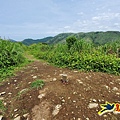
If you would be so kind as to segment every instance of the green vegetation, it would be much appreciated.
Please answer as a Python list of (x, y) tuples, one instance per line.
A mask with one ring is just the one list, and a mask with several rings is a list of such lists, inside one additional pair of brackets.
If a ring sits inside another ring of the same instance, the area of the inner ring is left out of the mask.
[(27, 88), (25, 89), (24, 89), (18, 92), (17, 97), (19, 97), (23, 94), (24, 94), (28, 91), (30, 90)]
[(2, 100), (0, 100), (0, 112), (4, 113), (4, 112), (6, 109), (4, 105)]
[(10, 76), (14, 73), (12, 72), (15, 68), (16, 67), (22, 64), (23, 62), (24, 64), (26, 60), (24, 56), (23, 55), (25, 48), (26, 50), (26, 46), (24, 46), (24, 45), (20, 43), (17, 43), (13, 42), (15, 43), (5, 40), (0, 40), (0, 74), (1, 78), (0, 76), (0, 81), (4, 79), (5, 78), (7, 77), (5, 76)]
[(40, 39), (36, 39), (36, 40), (28, 38), (29, 39), (25, 39), (21, 42), (25, 45), (31, 45), (35, 43), (37, 44), (38, 43), (45, 43), (49, 40), (53, 38), (54, 37), (45, 37), (47, 38)]
[(35, 39), (37, 40), (32, 39), (28, 38), (30, 39), (24, 39), (22, 42), (23, 44), (28, 45), (36, 44), (41, 43), (52, 44), (65, 43), (67, 38), (72, 36), (73, 38), (73, 36), (80, 40), (80, 39), (84, 39), (85, 41), (89, 41), (93, 42), (96, 46), (101, 45), (103, 45), (109, 42), (113, 42), (117, 40), (120, 40), (120, 32), (118, 31), (109, 31), (105, 32), (94, 32), (82, 33), (84, 32), (76, 33), (62, 33), (57, 35), (53, 37), (48, 37), (41, 39)]
[(43, 80), (39, 80), (39, 79), (31, 83), (31, 87), (34, 88), (38, 88), (36, 89), (40, 88), (44, 88), (43, 87), (45, 84)]
[(80, 39), (84, 39), (86, 41), (91, 41), (98, 46), (99, 45), (103, 45), (109, 42), (113, 42), (117, 40), (120, 40), (120, 32), (118, 31), (108, 31), (106, 32), (94, 32), (82, 33), (84, 32), (76, 33), (62, 33), (57, 35), (51, 39), (46, 42), (49, 44), (64, 43), (65, 43), (66, 39), (67, 38), (71, 36), (75, 36), (76, 38), (80, 40)]
[(47, 56), (47, 53), (53, 49), (55, 47), (53, 45), (49, 45), (40, 43), (36, 44), (32, 44), (32, 45), (28, 47), (28, 50), (30, 54), (34, 55), (35, 58), (42, 59), (46, 60)]
[(66, 39), (66, 43), (68, 47), (69, 51), (70, 49), (74, 44), (77, 40), (76, 37), (72, 36), (71, 36)]
[[(106, 32), (99, 32), (79, 33), (75, 34), (71, 33), (66, 33), (60, 34), (54, 37), (48, 37), (43, 39), (37, 40), (37, 44), (32, 44), (34, 43), (33, 39), (32, 42), (28, 40), (30, 39), (25, 40), (29, 43), (24, 43), (31, 46), (26, 46), (19, 42), (13, 42), (5, 40), (0, 40), (0, 81), (2, 81), (7, 77), (13, 75), (15, 69), (19, 66), (24, 65), (29, 61), (25, 58), (27, 53), (32, 54), (35, 58), (40, 59), (42, 59), (60, 67), (66, 67), (72, 69), (76, 69), (86, 71), (104, 72), (112, 74), (120, 75), (120, 58), (118, 58), (117, 52), (117, 48), (120, 48), (120, 32), (114, 31), (110, 31)], [(39, 41), (43, 42), (44, 41), (49, 44), (38, 43)], [(53, 44), (55, 43), (62, 43), (60, 44)]]
[[(72, 69), (77, 69), (85, 71), (105, 72), (107, 73), (116, 74), (116, 75), (120, 74), (120, 58), (117, 58), (116, 55), (117, 48), (119, 48), (120, 46), (120, 41), (112, 42), (105, 44), (106, 45), (97, 46), (91, 41), (79, 40), (75, 40), (74, 44), (72, 46), (71, 42), (69, 47), (68, 43), (69, 41), (65, 44), (59, 44), (52, 46), (49, 45), (35, 44), (29, 47), (32, 54), (36, 57), (40, 59), (43, 59), (60, 67), (68, 67)], [(70, 38), (67, 39), (67, 40), (69, 39), (70, 41)]]

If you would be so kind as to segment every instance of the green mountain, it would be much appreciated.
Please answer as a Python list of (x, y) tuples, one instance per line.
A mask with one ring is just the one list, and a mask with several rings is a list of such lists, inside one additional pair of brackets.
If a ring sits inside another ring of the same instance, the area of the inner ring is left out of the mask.
[(28, 38), (29, 39), (25, 39), (21, 42), (26, 45), (30, 45), (36, 43), (41, 43), (39, 42), (44, 43), (45, 43), (49, 40), (53, 38), (54, 37), (45, 37), (47, 38), (40, 39), (36, 39), (36, 40)]
[(64, 43), (66, 42), (66, 38), (70, 36), (75, 36), (78, 40), (82, 39), (87, 41), (91, 41), (95, 44), (98, 45), (102, 45), (106, 43), (111, 42), (118, 40), (120, 40), (120, 32), (118, 31), (109, 31), (105, 32), (91, 32), (85, 33), (81, 32), (77, 33), (62, 33), (57, 35), (53, 37), (48, 37), (41, 39), (35, 39), (37, 40), (31, 39), (25, 39), (21, 42), (26, 45), (30, 45), (36, 43), (41, 43), (39, 42), (43, 43), (52, 44)]
[(49, 44), (64, 43), (67, 37), (70, 36), (75, 36), (78, 40), (83, 39), (87, 41), (94, 41), (92, 42), (98, 45), (101, 45), (106, 43), (118, 40), (120, 40), (120, 32), (118, 31), (108, 31), (106, 32), (94, 32), (82, 33), (84, 32), (76, 33), (63, 33), (59, 34), (48, 41), (46, 42)]
[(12, 40), (14, 39), (9, 39), (9, 41), (14, 42), (18, 42), (14, 40)]
[(75, 34), (73, 33), (62, 33), (60, 34), (59, 34), (54, 37), (48, 41), (46, 42), (49, 44), (54, 44), (61, 43), (65, 42), (67, 37), (72, 36)]

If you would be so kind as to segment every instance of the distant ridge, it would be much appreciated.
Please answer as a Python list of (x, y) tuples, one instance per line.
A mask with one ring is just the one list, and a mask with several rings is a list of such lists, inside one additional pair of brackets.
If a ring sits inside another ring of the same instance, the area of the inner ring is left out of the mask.
[(14, 42), (18, 42), (14, 40), (12, 40), (14, 39), (9, 39), (9, 41)]
[(51, 44), (64, 43), (67, 37), (71, 36), (75, 36), (78, 40), (82, 39), (87, 41), (91, 41), (95, 44), (100, 45), (102, 45), (106, 43), (110, 42), (114, 41), (113, 42), (117, 40), (120, 41), (120, 32), (118, 31), (111, 31), (103, 32), (99, 31), (101, 32), (97, 31), (99, 32), (94, 32), (82, 33), (84, 32), (76, 33), (62, 33), (57, 35), (48, 41), (46, 42), (49, 44)]
[(49, 40), (53, 38), (54, 37), (48, 37), (41, 39), (37, 39), (35, 40), (30, 38), (26, 39), (25, 39), (21, 42), (26, 45), (30, 45), (36, 43), (36, 44), (39, 43), (45, 43)]
[[(25, 39), (22, 41), (21, 42), (26, 45), (30, 45), (36, 43), (36, 44), (39, 43), (53, 44), (64, 43), (66, 42), (66, 38), (70, 36), (74, 36), (79, 40), (83, 39), (84, 40), (88, 41), (92, 41), (93, 43), (97, 45), (101, 45), (105, 44), (109, 42), (120, 41), (120, 32), (118, 31), (107, 31), (105, 32), (99, 31), (95, 32), (89, 32), (85, 33), (81, 32), (77, 33), (61, 33), (53, 37), (47, 37), (40, 39), (30, 39), (32, 38)], [(17, 42), (17, 41), (10, 39), (8, 39), (12, 42)]]

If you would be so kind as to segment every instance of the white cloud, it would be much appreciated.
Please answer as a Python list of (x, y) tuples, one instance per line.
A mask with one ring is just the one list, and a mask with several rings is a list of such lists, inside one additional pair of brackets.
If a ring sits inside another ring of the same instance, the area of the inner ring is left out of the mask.
[(84, 13), (83, 12), (79, 12), (76, 14), (80, 15), (84, 15)]
[(66, 26), (63, 28), (68, 29), (70, 28), (70, 26)]
[(92, 20), (95, 21), (108, 20), (110, 20), (118, 18), (119, 20), (120, 16), (120, 13), (103, 13), (97, 16), (92, 17)]
[(120, 19), (120, 13), (115, 13), (115, 17), (119, 17)]

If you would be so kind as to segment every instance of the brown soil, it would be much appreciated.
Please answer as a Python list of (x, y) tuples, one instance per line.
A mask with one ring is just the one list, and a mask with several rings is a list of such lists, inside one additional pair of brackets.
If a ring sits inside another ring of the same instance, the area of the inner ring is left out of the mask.
[[(100, 104), (104, 104), (107, 101), (111, 103), (120, 103), (120, 76), (116, 76), (108, 74), (102, 73), (88, 72), (88, 73), (76, 71), (77, 70), (70, 70), (68, 69), (55, 67), (44, 62), (36, 61), (30, 64), (20, 71), (16, 73), (16, 75), (11, 78), (0, 86), (0, 93), (5, 92), (5, 93), (0, 96), (2, 98), (3, 98), (7, 109), (4, 115), (6, 120), (11, 120), (19, 116), (21, 117), (21, 120), (120, 120), (120, 114), (114, 114), (113, 112), (104, 114), (105, 115), (99, 116), (97, 111), (101, 110), (100, 105)], [(36, 80), (36, 79), (40, 79), (45, 81), (45, 86), (41, 89), (30, 89), (30, 83)], [(61, 79), (60, 74), (61, 74), (64, 73), (68, 75), (68, 84), (61, 83)], [(88, 108), (89, 103), (98, 103), (98, 106), (94, 108)], [(44, 95), (40, 98), (38, 98), (39, 95)], [(114, 89), (115, 87), (119, 89)], [(58, 109), (54, 110), (58, 107)]]

